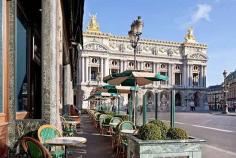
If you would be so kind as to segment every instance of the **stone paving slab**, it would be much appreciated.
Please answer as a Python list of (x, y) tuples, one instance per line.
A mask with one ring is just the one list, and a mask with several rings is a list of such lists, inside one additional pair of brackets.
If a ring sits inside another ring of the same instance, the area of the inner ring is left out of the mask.
[(82, 114), (81, 117), (81, 124), (80, 129), (78, 129), (79, 136), (84, 137), (87, 139), (87, 143), (82, 145), (78, 148), (71, 148), (67, 150), (69, 151), (68, 158), (111, 158), (115, 157), (115, 154), (112, 149), (111, 144), (111, 136), (105, 135), (100, 135), (96, 128), (94, 126), (87, 114)]

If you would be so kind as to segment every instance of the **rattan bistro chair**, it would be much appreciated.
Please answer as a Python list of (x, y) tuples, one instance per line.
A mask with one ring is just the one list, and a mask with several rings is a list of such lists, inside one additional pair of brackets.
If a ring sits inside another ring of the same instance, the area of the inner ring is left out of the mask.
[(133, 122), (129, 121), (124, 121), (120, 123), (118, 127), (118, 131), (117, 144), (117, 152), (116, 157), (120, 157), (121, 154), (123, 156), (121, 157), (126, 157), (127, 153), (127, 137), (120, 132), (122, 130), (135, 130), (135, 124), (134, 126)]
[[(62, 136), (59, 130), (55, 127), (49, 124), (45, 124), (47, 125), (42, 125), (38, 130), (38, 136), (39, 140), (42, 144), (46, 144), (46, 141), (57, 137), (61, 137)], [(64, 157), (65, 151), (60, 148), (55, 148), (55, 150), (52, 150), (51, 153), (53, 157), (58, 158)]]
[(52, 157), (49, 152), (40, 142), (33, 138), (29, 137), (23, 137), (21, 140), (21, 142), (23, 149), (27, 154), (29, 156), (32, 158), (52, 158)]

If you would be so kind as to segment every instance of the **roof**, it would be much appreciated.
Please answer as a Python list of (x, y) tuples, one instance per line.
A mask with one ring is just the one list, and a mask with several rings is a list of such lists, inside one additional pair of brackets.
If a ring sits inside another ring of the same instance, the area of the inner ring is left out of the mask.
[(214, 86), (209, 86), (207, 89), (207, 91), (215, 91), (222, 90), (223, 86), (222, 88), (222, 85), (212, 85)]

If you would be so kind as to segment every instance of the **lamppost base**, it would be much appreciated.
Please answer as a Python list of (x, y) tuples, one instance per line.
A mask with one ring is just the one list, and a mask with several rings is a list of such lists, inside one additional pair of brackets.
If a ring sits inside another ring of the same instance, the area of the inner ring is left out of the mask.
[(223, 111), (222, 114), (228, 114), (230, 112), (226, 111)]

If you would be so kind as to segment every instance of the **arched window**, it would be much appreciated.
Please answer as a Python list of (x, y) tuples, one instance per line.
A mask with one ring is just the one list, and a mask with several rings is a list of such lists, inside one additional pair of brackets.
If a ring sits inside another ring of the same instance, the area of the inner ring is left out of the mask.
[(132, 67), (134, 66), (134, 63), (133, 62), (129, 62), (129, 66)]
[(94, 63), (94, 64), (98, 62), (99, 61), (95, 58), (92, 58), (92, 63)]
[(145, 67), (148, 68), (150, 67), (150, 63), (145, 63)]

